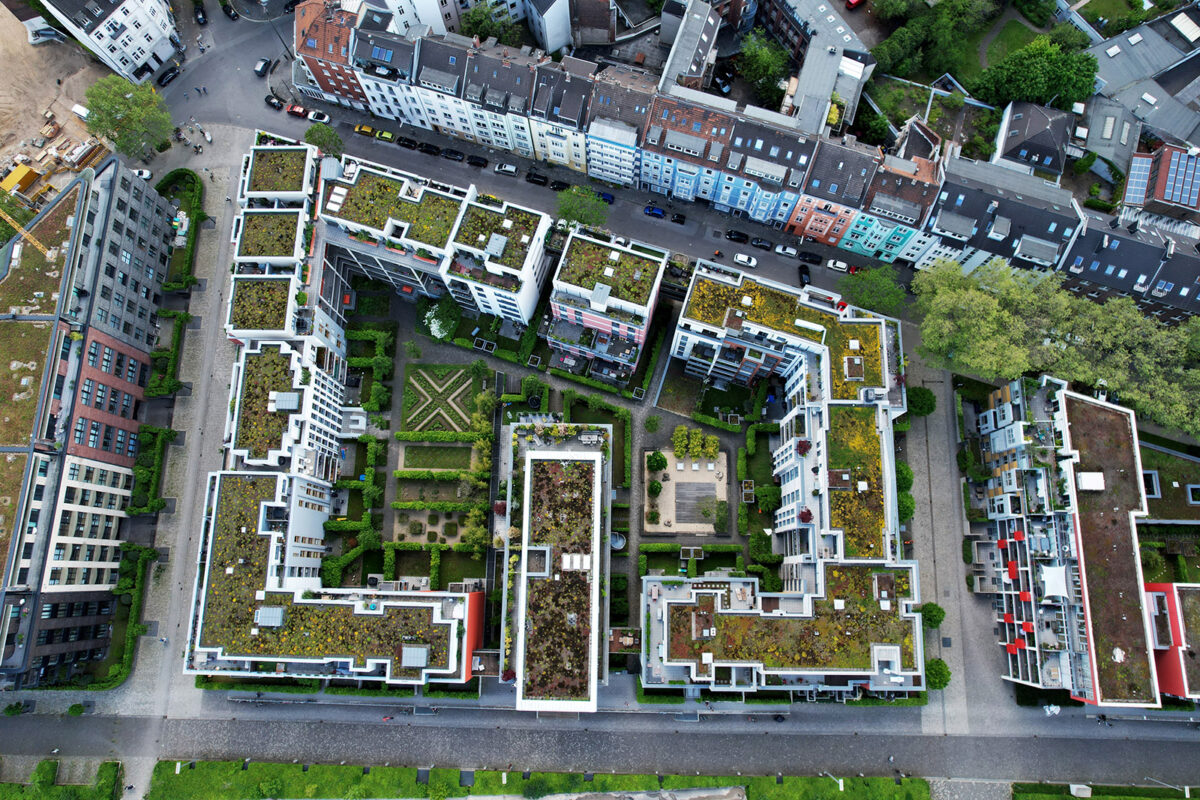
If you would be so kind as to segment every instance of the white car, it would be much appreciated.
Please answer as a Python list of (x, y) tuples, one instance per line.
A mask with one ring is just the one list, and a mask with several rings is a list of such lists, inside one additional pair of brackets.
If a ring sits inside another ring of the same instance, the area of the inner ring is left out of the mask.
[(774, 248), (774, 252), (779, 255), (794, 258), (798, 257), (798, 252), (794, 247), (783, 245), (779, 245)]
[(835, 259), (829, 259), (825, 265), (830, 269), (843, 272), (848, 272), (849, 268), (848, 264), (843, 261)]
[(143, 180), (147, 181), (151, 180), (153, 174), (150, 170), (144, 169), (135, 169), (133, 171), (134, 175)]
[(328, 114), (315, 110), (309, 112), (307, 116), (308, 120), (315, 123), (324, 123), (326, 124), (330, 122), (330, 118)]
[(757, 259), (751, 256), (740, 253), (735, 253), (733, 257), (734, 262), (742, 266), (749, 268), (755, 268), (757, 265)]
[(494, 172), (501, 175), (512, 176), (516, 176), (518, 172), (517, 166), (506, 163), (499, 163), (494, 167)]

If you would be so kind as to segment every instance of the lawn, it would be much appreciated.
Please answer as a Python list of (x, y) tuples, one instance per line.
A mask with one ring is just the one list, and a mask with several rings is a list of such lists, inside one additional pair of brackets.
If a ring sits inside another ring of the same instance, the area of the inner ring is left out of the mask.
[(571, 423), (612, 424), (612, 473), (614, 485), (622, 485), (626, 481), (625, 432), (625, 422), (610, 411), (604, 410), (592, 411), (584, 401), (577, 401), (571, 410)]
[[(988, 65), (996, 65), (1010, 54), (1022, 48), (1031, 42), (1038, 35), (1019, 20), (1013, 19), (1007, 22), (988, 46), (987, 51)], [(1095, 2), (1104, 0), (1091, 0)]]
[(470, 416), (474, 408), (474, 397), (481, 389), (481, 381), (472, 377), (465, 367), (454, 365), (427, 365), (407, 370), (404, 388), (402, 431), (466, 431), (470, 426)]
[(403, 468), (408, 469), (446, 469), (467, 470), (471, 468), (472, 449), (470, 445), (461, 446), (447, 445), (420, 445), (409, 443), (404, 445)]
[(878, 105), (890, 122), (899, 129), (912, 115), (924, 116), (930, 89), (884, 78), (881, 78), (868, 84), (867, 92)]
[(1078, 11), (1088, 22), (1093, 22), (1102, 17), (1109, 20), (1130, 15), (1134, 7), (1126, 0), (1091, 0)]
[(395, 555), (396, 573), (394, 577), (409, 576), (417, 576), (421, 577), (428, 576), (430, 572), (430, 552), (426, 550), (397, 550)]
[(729, 410), (735, 413), (744, 414), (748, 409), (748, 405), (753, 392), (747, 387), (734, 384), (721, 391), (712, 386), (706, 389), (700, 403), (701, 412), (707, 414), (714, 414), (714, 410)]
[(696, 409), (698, 400), (704, 391), (704, 387), (701, 382), (683, 374), (684, 362), (677, 359), (672, 359), (658, 399), (658, 407), (684, 415), (689, 417)]
[(0, 375), (0, 444), (18, 446), (27, 445), (33, 432), (35, 415), (38, 402), (38, 391), (42, 381), (52, 330), (49, 324), (44, 322), (5, 321), (0, 322), (0, 352), (4, 353), (6, 367)]
[(468, 553), (460, 553), (449, 549), (441, 553), (440, 572), (441, 583), (443, 587), (455, 582), (459, 582), (469, 578), (484, 578), (486, 574), (486, 561), (482, 559), (476, 560)]

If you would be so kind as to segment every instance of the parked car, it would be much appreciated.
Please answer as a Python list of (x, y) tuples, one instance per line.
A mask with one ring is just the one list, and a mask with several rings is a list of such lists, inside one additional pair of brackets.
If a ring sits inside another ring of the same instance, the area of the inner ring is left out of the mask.
[(152, 179), (153, 174), (150, 170), (144, 169), (133, 169), (133, 174), (137, 177), (143, 180), (148, 181)]
[(286, 109), (286, 113), (293, 116), (301, 118), (307, 117), (307, 110), (303, 107), (297, 104), (289, 104)]
[(265, 96), (264, 100), (267, 104), (276, 110), (282, 110), (284, 107), (284, 103), (279, 98), (272, 94)]
[(441, 155), (441, 148), (435, 145), (428, 143), (421, 143), (417, 146), (420, 153), (436, 157)]
[(861, 271), (862, 267), (851, 265), (848, 269), (849, 274), (855, 274)]
[(254, 72), (258, 77), (265, 77), (269, 71), (271, 60), (264, 58), (255, 63)]
[(846, 0), (845, 4), (846, 8), (851, 10), (855, 9), (864, 4), (866, 0)]
[(612, 205), (615, 201), (615, 197), (611, 193), (605, 192), (598, 192), (597, 195), (601, 200), (607, 204)]
[(774, 248), (775, 253), (784, 256), (794, 258), (798, 256), (798, 252), (794, 247), (783, 245), (779, 245)]
[(308, 112), (307, 117), (308, 120), (314, 123), (321, 123), (326, 124), (330, 123), (331, 119), (329, 115), (323, 112), (314, 110)]
[(763, 250), (770, 251), (773, 247), (773, 243), (770, 241), (760, 237), (755, 237), (750, 241), (751, 246)]
[(161, 75), (159, 77), (156, 82), (161, 87), (165, 87), (175, 79), (182, 72), (178, 66), (172, 66)]
[(495, 166), (494, 171), (496, 174), (514, 177), (518, 174), (518, 169), (515, 165), (507, 163), (500, 163)]
[(441, 154), (442, 157), (448, 160), (459, 162), (465, 161), (465, 154), (460, 151), (453, 149), (444, 149)]
[(723, 95), (728, 95), (731, 90), (731, 85), (728, 80), (716, 74), (713, 79), (713, 86)]
[(471, 155), (467, 157), (466, 162), (469, 166), (477, 168), (486, 168), (489, 162), (486, 158), (476, 155)]
[(353, 130), (357, 134), (372, 137), (375, 135), (375, 129), (371, 126), (359, 124), (355, 126)]
[(205, 9), (203, 5), (199, 3), (194, 3), (194, 18), (197, 24), (201, 26), (207, 25), (208, 22)]
[(375, 139), (386, 142), (394, 142), (396, 138), (396, 134), (388, 130), (380, 129), (375, 131)]
[(799, 260), (807, 264), (818, 265), (822, 263), (822, 257), (819, 255), (810, 251), (800, 251), (798, 255)]
[(419, 144), (416, 140), (403, 136), (397, 136), (395, 144), (406, 149), (415, 150), (418, 148)]
[(810, 285), (812, 281), (811, 276), (810, 269), (806, 264), (801, 264), (798, 268), (798, 275), (799, 283), (801, 287)]
[(536, 185), (545, 186), (549, 183), (549, 179), (545, 176), (535, 172), (531, 171), (524, 176), (526, 181)]
[(237, 11), (233, 7), (231, 3), (226, 2), (221, 5), (222, 10), (231, 21), (237, 21), (240, 17)]
[(748, 255), (740, 253), (735, 253), (733, 257), (734, 262), (741, 266), (749, 268), (755, 268), (757, 265), (757, 259)]
[(725, 238), (729, 241), (737, 243), (745, 243), (749, 241), (749, 236), (743, 232), (733, 229), (728, 229), (725, 234)]
[(679, 213), (672, 213), (670, 220), (671, 222), (677, 224), (682, 225), (686, 223), (686, 215)]
[(662, 219), (666, 217), (666, 212), (661, 208), (654, 205), (648, 205), (644, 207), (644, 214), (653, 218)]
[(849, 267), (847, 263), (843, 261), (835, 259), (829, 259), (826, 264), (829, 269), (844, 272), (849, 272)]
[(560, 192), (570, 188), (570, 183), (560, 180), (551, 181), (549, 188), (553, 191)]

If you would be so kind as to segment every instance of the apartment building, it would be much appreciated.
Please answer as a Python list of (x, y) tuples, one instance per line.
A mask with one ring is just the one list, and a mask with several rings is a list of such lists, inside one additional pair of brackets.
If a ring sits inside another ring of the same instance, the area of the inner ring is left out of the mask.
[(688, 201), (698, 199), (711, 200), (716, 195), (722, 172), (722, 156), (731, 143), (737, 119), (729, 112), (659, 94), (652, 101), (643, 140), (639, 188)]
[(1081, 701), (1107, 707), (1156, 707), (1160, 701), (1153, 658), (1150, 619), (1144, 599), (1137, 524), (1147, 513), (1136, 422), (1132, 411), (1069, 391), (1061, 381), (1045, 378), (1011, 382), (992, 393), (978, 419), (979, 448), (988, 478), (979, 489), (988, 521), (985, 534), (974, 541), (973, 591), (993, 596), (999, 639), (1008, 667), (1005, 679), (1034, 687), (1065, 690)]
[(593, 100), (589, 105), (586, 146), (586, 155), (589, 177), (603, 182), (625, 186), (632, 185), (639, 179), (641, 157), (641, 133), (644, 129), (656, 88), (656, 78), (646, 71), (621, 65), (609, 65), (595, 74)]
[(71, 36), (86, 46), (103, 63), (119, 75), (136, 84), (142, 83), (171, 61), (180, 49), (180, 41), (170, 4), (159, 0), (51, 0), (45, 6)]
[(299, 92), (315, 100), (337, 104), (363, 111), (368, 107), (366, 95), (358, 79), (350, 59), (351, 37), (357, 19), (355, 14), (325, 0), (307, 0), (296, 7), (294, 14), (294, 46), (296, 57), (292, 68), (293, 82)]
[[(891, 422), (907, 409), (896, 357), (901, 350), (898, 325), (841, 303), (836, 296), (810, 289), (799, 290), (700, 260), (672, 343), (672, 356), (686, 361), (686, 372), (719, 385), (770, 380), (778, 385), (784, 408), (777, 435), (769, 437), (772, 471), (780, 482), (782, 499), (768, 534), (773, 552), (779, 555), (779, 591), (766, 591), (758, 579), (715, 575), (685, 581), (655, 577), (644, 578), (643, 681), (647, 687), (696, 686), (724, 692), (792, 691), (811, 699), (856, 697), (862, 690), (890, 697), (921, 690), (924, 686), (919, 615), (913, 611), (920, 598), (916, 564), (902, 559)], [(753, 484), (741, 490), (753, 496)]]
[(837, 246), (858, 215), (882, 158), (878, 148), (856, 144), (839, 144), (829, 140), (821, 140), (809, 167), (803, 195), (786, 224), (785, 230), (799, 236), (807, 236), (832, 246)]
[(113, 157), (70, 182), (27, 227), (38, 244), (16, 238), (0, 254), (7, 275), (0, 283), (0, 303), (21, 313), (3, 322), (12, 365), (3, 438), (10, 450), (0, 462), (6, 508), (2, 523), (4, 552), (1, 680), (13, 687), (68, 680), (108, 654), (110, 624), (115, 605), (110, 590), (117, 582), (121, 556), (119, 545), (129, 534), (125, 511), (132, 488), (144, 391), (150, 372), (150, 351), (157, 346), (157, 311), (174, 237), (172, 206)]
[[(867, 189), (862, 208), (854, 218), (838, 245), (844, 249), (890, 263), (896, 261), (915, 262), (928, 246), (930, 237), (923, 232), (943, 182), (943, 172), (941, 162), (917, 155), (906, 156), (898, 154), (883, 156)], [(926, 133), (936, 139), (936, 135), (926, 129)]]
[(582, 172), (587, 172), (587, 116), (593, 93), (592, 74), (597, 67), (593, 63), (567, 56), (559, 63), (543, 62), (537, 68), (528, 121), (536, 159)]
[(538, 44), (539, 48), (548, 53), (559, 52), (572, 43), (572, 3), (568, 0), (523, 0), (524, 16), (530, 30)]

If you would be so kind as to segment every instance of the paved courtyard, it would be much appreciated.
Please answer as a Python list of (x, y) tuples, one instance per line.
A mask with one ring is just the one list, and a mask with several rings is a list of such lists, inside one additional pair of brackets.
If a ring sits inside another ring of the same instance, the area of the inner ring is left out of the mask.
[[(667, 471), (654, 474), (662, 484), (662, 491), (656, 500), (660, 516), (659, 524), (645, 523), (646, 532), (668, 532), (706, 534), (713, 532), (712, 516), (715, 511), (713, 501), (719, 502), (728, 500), (728, 477), (726, 452), (722, 451), (715, 460), (679, 458), (668, 452), (664, 453), (668, 462)], [(647, 508), (653, 508), (653, 499), (646, 496)]]

